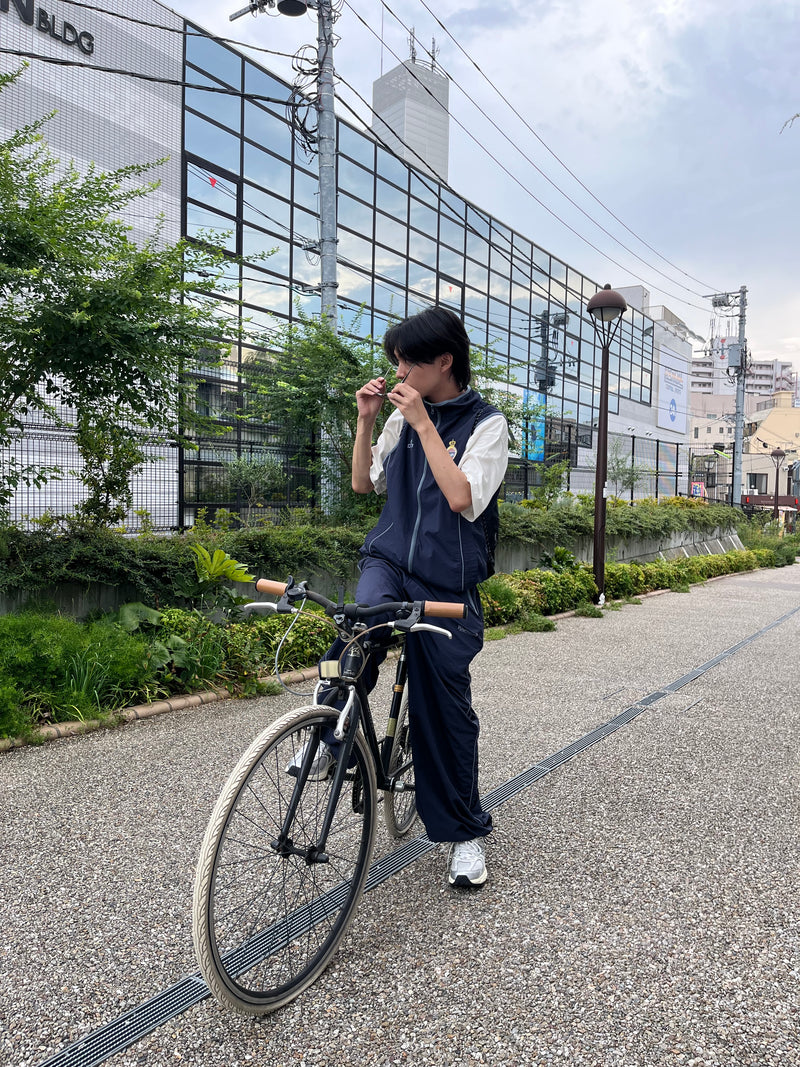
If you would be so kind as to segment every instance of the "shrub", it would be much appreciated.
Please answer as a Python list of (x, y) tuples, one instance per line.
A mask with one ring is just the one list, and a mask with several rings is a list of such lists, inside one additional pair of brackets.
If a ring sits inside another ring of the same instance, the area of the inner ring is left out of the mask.
[(519, 599), (512, 585), (505, 575), (494, 575), (480, 585), (479, 590), (484, 616), (485, 626), (498, 626), (509, 622), (516, 617), (519, 611)]
[(106, 621), (82, 625), (62, 617), (28, 612), (0, 617), (0, 736), (12, 737), (27, 733), (41, 723), (100, 717), (124, 706), (139, 695), (146, 695), (154, 679), (148, 663), (148, 645), (143, 638), (130, 635), (114, 623)]

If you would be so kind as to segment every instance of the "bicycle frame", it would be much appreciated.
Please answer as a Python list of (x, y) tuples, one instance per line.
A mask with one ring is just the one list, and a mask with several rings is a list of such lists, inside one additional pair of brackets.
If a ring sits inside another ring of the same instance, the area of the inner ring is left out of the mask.
[[(318, 841), (307, 849), (297, 849), (289, 835), (295, 815), (322, 737), (322, 726), (316, 726), (306, 749), (280, 833), (271, 845), (281, 856), (296, 855), (305, 857), (307, 864), (328, 862), (325, 847), (343, 785), (348, 778), (348, 766), (359, 724), (362, 728), (374, 764), (378, 789), (392, 792), (397, 781), (411, 766), (411, 759), (389, 776), (391, 746), (395, 733), (408, 671), (405, 644), (403, 639), (396, 669), (386, 733), (382, 743), (378, 740), (366, 690), (359, 676), (349, 679), (346, 665), (334, 689), (325, 695), (322, 702), (318, 702), (321, 681), (314, 693), (314, 703), (321, 707), (330, 706), (334, 701), (341, 702), (346, 693), (345, 703), (340, 712), (335, 735), (341, 742), (327, 806)], [(373, 646), (367, 641), (361, 652), (368, 656)]]

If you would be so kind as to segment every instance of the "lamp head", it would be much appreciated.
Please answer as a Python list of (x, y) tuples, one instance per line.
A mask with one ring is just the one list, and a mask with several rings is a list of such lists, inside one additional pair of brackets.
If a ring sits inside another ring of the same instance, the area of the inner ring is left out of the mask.
[(587, 309), (592, 318), (592, 323), (596, 336), (601, 342), (604, 352), (608, 350), (618, 328), (621, 317), (627, 309), (627, 304), (622, 295), (612, 289), (607, 283), (604, 288), (588, 300)]
[(611, 289), (611, 285), (607, 283), (604, 288), (594, 295), (588, 302), (587, 309), (594, 319), (601, 322), (608, 322), (619, 318), (627, 309), (627, 303), (622, 295)]
[(304, 0), (278, 0), (277, 5), (278, 12), (285, 15), (295, 17), (300, 16), (306, 13), (308, 5)]

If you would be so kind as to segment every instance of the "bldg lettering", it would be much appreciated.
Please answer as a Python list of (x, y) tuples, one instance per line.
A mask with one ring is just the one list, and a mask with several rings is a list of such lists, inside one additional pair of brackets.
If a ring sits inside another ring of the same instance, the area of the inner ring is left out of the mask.
[(94, 51), (94, 36), (86, 31), (79, 31), (70, 23), (63, 20), (59, 22), (56, 16), (41, 7), (35, 9), (33, 0), (0, 0), (0, 13), (9, 13), (11, 3), (23, 23), (31, 26), (68, 46), (75, 46), (85, 55), (92, 55)]

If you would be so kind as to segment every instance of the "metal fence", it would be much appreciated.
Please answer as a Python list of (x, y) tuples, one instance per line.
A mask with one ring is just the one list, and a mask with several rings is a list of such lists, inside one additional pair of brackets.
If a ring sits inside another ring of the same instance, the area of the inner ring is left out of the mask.
[[(315, 430), (301, 436), (280, 427), (230, 423), (218, 437), (198, 439), (190, 449), (143, 441), (147, 462), (132, 481), (133, 503), (123, 524), (132, 533), (146, 525), (161, 531), (184, 529), (203, 517), (212, 522), (222, 509), (248, 522), (261, 518), (279, 522), (288, 511), (300, 508), (334, 510), (341, 500), (341, 466)], [(610, 434), (608, 446), (608, 493), (625, 500), (694, 495), (721, 502), (730, 502), (730, 458), (645, 436)], [(83, 464), (70, 427), (33, 422), (0, 461), (39, 468), (57, 467), (61, 471), (41, 489), (21, 486), (11, 500), (10, 518), (19, 525), (31, 527), (48, 516), (70, 515), (87, 494), (80, 477)], [(543, 461), (536, 462), (520, 457), (512, 458), (500, 496), (511, 503), (532, 497), (543, 482), (547, 466), (566, 460), (570, 461), (562, 486), (574, 494), (594, 494), (597, 433), (563, 424), (551, 429), (546, 441)], [(255, 475), (248, 483), (248, 470)]]

